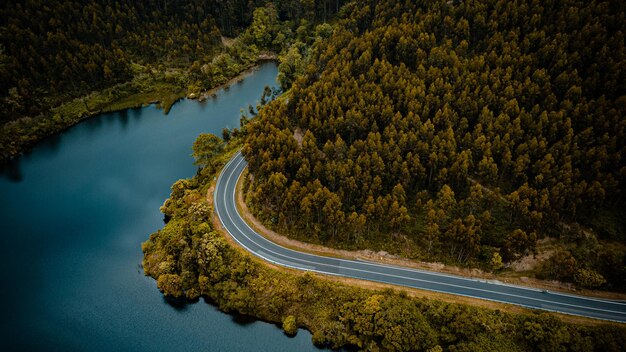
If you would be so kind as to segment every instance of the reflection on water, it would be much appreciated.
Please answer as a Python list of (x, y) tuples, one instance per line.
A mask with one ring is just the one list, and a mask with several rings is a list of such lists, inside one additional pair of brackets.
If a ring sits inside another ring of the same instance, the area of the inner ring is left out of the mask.
[(121, 127), (124, 129), (126, 129), (128, 125), (129, 119), (129, 115), (128, 110), (122, 110), (124, 111), (120, 111), (118, 116), (120, 123)]
[(168, 305), (174, 309), (179, 312), (183, 312), (187, 310), (190, 304), (193, 304), (193, 302), (187, 302), (186, 300), (177, 298), (163, 296), (163, 301)]
[(231, 313), (232, 321), (241, 326), (246, 326), (254, 323), (257, 322), (257, 319), (253, 317), (248, 315), (238, 314), (232, 314)]
[(21, 159), (17, 158), (0, 165), (0, 177), (5, 179), (11, 182), (17, 183), (23, 181), (23, 175), (20, 167)]
[[(47, 137), (40, 142), (39, 143), (38, 149), (42, 156), (47, 157), (53, 157), (57, 154), (62, 143), (63, 137), (63, 133), (57, 134)], [(26, 153), (27, 158), (31, 156), (31, 152)]]
[(136, 121), (140, 119), (145, 108), (139, 107), (137, 108), (135, 108), (126, 110), (127, 113), (128, 111), (133, 118)]

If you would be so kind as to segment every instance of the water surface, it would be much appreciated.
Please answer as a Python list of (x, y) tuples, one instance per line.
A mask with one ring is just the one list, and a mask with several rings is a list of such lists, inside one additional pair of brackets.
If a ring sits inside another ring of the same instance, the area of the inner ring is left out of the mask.
[(165, 302), (153, 279), (144, 276), (140, 266), (142, 258), (141, 244), (150, 234), (163, 226), (163, 218), (158, 208), (169, 195), (169, 188), (175, 180), (192, 176), (196, 172), (191, 155), (191, 145), (199, 133), (209, 132), (221, 136), (222, 127), (238, 127), (240, 110), (258, 101), (265, 85), (275, 86), (276, 64), (268, 63), (243, 81), (219, 92), (217, 97), (201, 103), (185, 100), (175, 104), (168, 115), (153, 106), (97, 116), (47, 140), (2, 172), (0, 179), (0, 275), (0, 345), (3, 350), (78, 350), (102, 351), (149, 350), (190, 351), (279, 351), (314, 350), (308, 332), (301, 330), (295, 338), (288, 338), (273, 325), (261, 322), (243, 323), (202, 302), (175, 308)]

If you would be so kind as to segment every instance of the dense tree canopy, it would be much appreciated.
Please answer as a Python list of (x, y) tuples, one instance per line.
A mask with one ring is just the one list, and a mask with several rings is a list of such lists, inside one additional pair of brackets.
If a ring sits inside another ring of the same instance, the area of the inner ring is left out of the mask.
[[(354, 246), (375, 241), (406, 243), (407, 255), (460, 262), (491, 261), (495, 250), (508, 262), (533, 251), (538, 236), (563, 233), (564, 223), (579, 222), (592, 226), (605, 239), (625, 241), (621, 219), (606, 226), (620, 229), (611, 233), (594, 221), (604, 214), (618, 214), (626, 208), (622, 190), (626, 175), (625, 151), (626, 63), (624, 7), (621, 1), (489, 1), (357, 1), (344, 7), (343, 17), (329, 41), (318, 42), (303, 76), (294, 82), (288, 101), (271, 103), (250, 126), (244, 152), (254, 177), (251, 198), (259, 216), (276, 221), (274, 225), (308, 240)], [(624, 246), (612, 255), (613, 270), (601, 269), (610, 252), (601, 247), (590, 260), (582, 261), (573, 269), (600, 270), (614, 286), (626, 282)], [(588, 271), (578, 275), (589, 279)]]
[[(0, 96), (2, 105), (0, 121), (5, 122), (21, 116), (34, 116), (71, 97), (128, 80), (133, 74), (133, 63), (192, 68), (199, 72), (203, 63), (210, 62), (215, 55), (222, 51), (220, 35), (234, 36), (251, 23), (256, 24), (259, 30), (254, 32), (258, 37), (251, 41), (260, 48), (281, 49), (282, 42), (266, 43), (266, 37), (287, 39), (273, 25), (277, 20), (287, 21), (297, 28), (301, 21), (315, 23), (324, 20), (337, 11), (343, 0), (319, 0), (302, 2), (298, 0), (276, 1), (258, 0), (188, 1), (162, 1), (154, 0), (135, 2), (112, 0), (60, 1), (19, 0), (0, 4)], [(271, 10), (262, 7), (269, 4)], [(256, 8), (258, 15), (252, 16)]]
[[(226, 82), (258, 62), (285, 51), (296, 41), (301, 49), (315, 39), (318, 24), (337, 12), (344, 0), (252, 0), (197, 1), (193, 0), (124, 2), (116, 0), (60, 1), (19, 0), (1, 3), (0, 9), (0, 163), (16, 156), (39, 140), (66, 128), (89, 116), (105, 111), (113, 111), (158, 101), (166, 113), (175, 101), (184, 96), (199, 97), (201, 93)], [(302, 66), (289, 60), (295, 67), (293, 71), (284, 70), (289, 83)], [(319, 27), (326, 38), (329, 34), (329, 25)]]
[(218, 137), (212, 134), (207, 133), (205, 134), (200, 134), (194, 143), (192, 148), (193, 150), (192, 156), (195, 158), (195, 164), (201, 167), (204, 167), (208, 165), (214, 157), (220, 154), (223, 148), (223, 141)]
[(2, 65), (0, 72), (1, 96), (6, 97), (4, 103), (9, 109), (2, 112), (2, 119), (12, 119), (20, 115), (32, 116), (40, 112), (46, 103), (40, 97), (45, 96), (70, 95), (128, 80), (131, 76), (131, 62), (136, 61), (147, 63), (176, 63), (191, 62), (202, 57), (209, 57), (214, 54), (220, 41), (220, 33), (211, 14), (212, 7), (205, 2), (156, 1), (136, 2), (106, 1), (30, 1), (5, 2), (0, 10), (3, 26), (0, 37), (3, 48)]

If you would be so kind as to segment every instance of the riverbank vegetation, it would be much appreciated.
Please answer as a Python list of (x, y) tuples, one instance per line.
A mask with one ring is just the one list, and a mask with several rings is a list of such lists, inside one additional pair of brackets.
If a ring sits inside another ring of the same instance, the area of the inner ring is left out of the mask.
[(498, 271), (537, 253), (538, 239), (553, 238), (551, 252), (527, 274), (546, 279), (572, 282), (580, 287), (626, 290), (626, 208), (623, 187), (626, 177), (625, 111), (626, 91), (625, 7), (618, 1), (478, 1), (382, 1), (377, 3), (356, 0), (345, 6), (329, 40), (317, 42), (309, 52), (311, 61), (295, 71), (303, 73), (293, 82), (288, 101), (269, 104), (250, 125), (243, 151), (253, 178), (247, 201), (257, 217), (272, 228), (297, 239), (341, 248), (383, 250), (409, 258)]
[(201, 168), (193, 178), (176, 182), (172, 187), (172, 193), (161, 209), (167, 220), (165, 227), (153, 234), (142, 246), (144, 254), (143, 266), (145, 273), (155, 279), (160, 290), (170, 299), (194, 301), (201, 297), (215, 304), (223, 311), (249, 315), (282, 326), (290, 336), (297, 332), (296, 327), (306, 328), (312, 332), (313, 343), (320, 346), (369, 350), (405, 351), (409, 350), (422, 351), (551, 351), (562, 350), (585, 351), (620, 351), (626, 343), (626, 329), (606, 322), (591, 326), (566, 324), (548, 312), (535, 312), (517, 314), (409, 296), (400, 290), (369, 290), (332, 281), (317, 275), (288, 270), (273, 269), (253, 258), (245, 251), (234, 248), (212, 224), (213, 209), (208, 192), (214, 181), (216, 173), (242, 144), (242, 138), (234, 138), (226, 145), (216, 136), (202, 135), (194, 145), (194, 153)]
[(288, 50), (294, 42), (307, 42), (318, 24), (329, 19), (344, 1), (315, 0), (303, 3), (297, 0), (285, 1), (246, 1), (230, 0), (217, 2), (159, 1), (126, 2), (113, 0), (74, 1), (70, 0), (40, 1), (30, 0), (3, 3), (0, 7), (0, 143), (0, 162), (16, 156), (46, 136), (56, 133), (92, 115), (157, 102), (167, 112), (174, 102), (185, 96), (199, 97), (200, 93), (222, 84), (264, 59), (271, 58)]

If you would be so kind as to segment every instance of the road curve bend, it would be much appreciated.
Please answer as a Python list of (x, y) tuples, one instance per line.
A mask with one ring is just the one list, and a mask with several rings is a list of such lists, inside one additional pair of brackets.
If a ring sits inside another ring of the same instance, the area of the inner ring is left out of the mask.
[(285, 267), (331, 275), (341, 276), (458, 295), (517, 305), (536, 309), (626, 323), (626, 301), (616, 301), (565, 294), (483, 280), (467, 278), (445, 274), (362, 261), (325, 257), (293, 250), (281, 246), (260, 235), (247, 224), (238, 212), (235, 199), (236, 185), (247, 164), (239, 151), (225, 166), (218, 179), (214, 193), (214, 208), (224, 228), (238, 243), (253, 254), (271, 263)]

